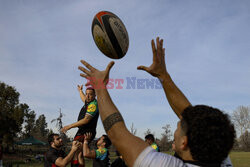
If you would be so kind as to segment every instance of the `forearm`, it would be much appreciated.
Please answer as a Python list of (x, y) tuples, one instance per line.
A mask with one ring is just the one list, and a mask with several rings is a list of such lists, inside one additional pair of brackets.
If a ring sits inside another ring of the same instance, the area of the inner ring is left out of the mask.
[(78, 161), (79, 165), (84, 166), (85, 164), (84, 157), (83, 156), (83, 152), (80, 152), (78, 155)]
[(71, 129), (72, 128), (73, 128), (81, 126), (88, 123), (90, 121), (88, 119), (84, 118), (82, 119), (77, 122), (73, 123), (69, 125)]
[(84, 157), (91, 158), (91, 152), (88, 145), (88, 142), (84, 141), (83, 147), (83, 151)]
[(162, 84), (165, 94), (171, 107), (179, 118), (181, 117), (181, 114), (185, 108), (191, 105), (191, 104), (185, 96), (175, 84), (171, 78), (169, 74), (165, 74), (160, 80)]
[(82, 90), (79, 91), (79, 92), (81, 100), (84, 102), (85, 102), (86, 98), (86, 97)]
[(56, 160), (56, 165), (59, 166), (65, 166), (70, 162), (71, 162), (72, 159), (75, 153), (74, 149), (73, 151), (72, 149), (70, 152), (64, 159), (60, 160)]
[[(137, 157), (147, 146), (147, 145), (144, 141), (139, 138), (132, 135), (127, 129), (121, 115), (120, 115), (118, 110), (112, 101), (107, 90), (105, 89), (98, 89), (97, 92), (98, 105), (100, 113), (101, 118), (104, 125), (105, 130), (112, 142), (112, 143), (121, 154), (124, 158), (124, 159), (129, 166), (132, 166), (135, 161)], [(132, 149), (131, 149), (127, 146), (129, 145), (134, 148)], [(115, 123), (114, 120), (118, 120)]]

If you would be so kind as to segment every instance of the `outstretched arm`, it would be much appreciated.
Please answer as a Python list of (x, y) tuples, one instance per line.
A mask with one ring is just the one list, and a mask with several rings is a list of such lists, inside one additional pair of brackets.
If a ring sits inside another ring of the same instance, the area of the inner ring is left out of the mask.
[(92, 159), (95, 159), (96, 158), (96, 154), (94, 150), (90, 150), (89, 145), (88, 145), (92, 135), (91, 133), (88, 133), (84, 134), (83, 152), (84, 156), (84, 157)]
[(93, 117), (91, 115), (87, 114), (86, 114), (84, 118), (76, 122), (69, 125), (64, 126), (61, 130), (64, 134), (65, 133), (72, 128), (78, 127), (88, 123)]
[(81, 100), (85, 103), (86, 97), (82, 90), (83, 89), (83, 85), (79, 85), (77, 86), (78, 88), (78, 92), (79, 90)]
[(175, 84), (167, 71), (165, 61), (165, 48), (163, 48), (163, 39), (160, 40), (157, 36), (156, 43), (156, 47), (154, 40), (151, 41), (153, 56), (153, 63), (148, 67), (142, 66), (138, 66), (137, 69), (139, 70), (143, 70), (147, 72), (153, 76), (158, 78), (161, 82), (166, 96), (171, 107), (179, 118), (181, 117), (181, 114), (185, 108), (191, 105), (191, 104), (185, 96)]
[[(112, 143), (121, 154), (128, 165), (128, 166), (132, 166), (138, 156), (148, 145), (141, 139), (131, 134), (128, 130), (120, 113), (112, 101), (110, 95), (105, 87), (108, 81), (109, 77), (109, 72), (115, 62), (110, 62), (105, 71), (100, 71), (91, 66), (87, 62), (82, 60), (83, 65), (89, 69), (82, 67), (78, 68), (84, 73), (80, 75), (90, 81), (86, 85), (86, 86), (90, 84), (96, 90), (98, 103), (99, 111), (104, 128), (110, 139)], [(129, 149), (132, 147), (134, 149)]]

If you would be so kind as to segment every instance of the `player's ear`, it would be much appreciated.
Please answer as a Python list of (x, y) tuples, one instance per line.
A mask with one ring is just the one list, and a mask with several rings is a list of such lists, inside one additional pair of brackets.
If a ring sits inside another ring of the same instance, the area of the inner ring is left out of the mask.
[(182, 136), (182, 137), (181, 141), (182, 139), (181, 147), (183, 150), (187, 149), (188, 145), (188, 140), (187, 136)]

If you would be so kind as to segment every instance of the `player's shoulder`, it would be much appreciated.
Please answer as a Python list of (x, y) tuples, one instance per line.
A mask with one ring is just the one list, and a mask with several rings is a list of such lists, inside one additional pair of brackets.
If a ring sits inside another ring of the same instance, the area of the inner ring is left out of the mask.
[(88, 104), (87, 111), (89, 113), (94, 113), (98, 112), (98, 107), (96, 99), (94, 100)]
[(89, 104), (93, 104), (97, 105), (97, 100), (95, 98), (94, 100), (89, 103)]

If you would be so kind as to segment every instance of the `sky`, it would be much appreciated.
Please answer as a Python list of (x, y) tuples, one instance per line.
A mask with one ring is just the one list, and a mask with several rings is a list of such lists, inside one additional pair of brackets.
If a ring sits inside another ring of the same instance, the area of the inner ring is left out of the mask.
[[(160, 0), (156, 1), (150, 0), (129, 0), (125, 1), (115, 0), (33, 0), (0, 0), (0, 81), (15, 87), (20, 94), (20, 103), (26, 103), (38, 115), (45, 114), (49, 128), (56, 129), (56, 124), (49, 121), (58, 117), (60, 108), (64, 115), (62, 119), (65, 125), (75, 122), (83, 105), (76, 85), (85, 84), (86, 80), (79, 75), (78, 67), (82, 58), (98, 69), (103, 70), (111, 60), (100, 52), (94, 43), (91, 32), (92, 21), (96, 13), (100, 11), (109, 11), (117, 15), (123, 22), (128, 32), (129, 38), (129, 48), (127, 54), (122, 59), (116, 60), (109, 77), (115, 79), (123, 79), (122, 89), (113, 89), (109, 90), (111, 97), (123, 116), (129, 130), (132, 124), (137, 130), (137, 135), (143, 138), (145, 130), (150, 129), (158, 139), (164, 131), (162, 127), (169, 123), (173, 134), (178, 119), (167, 102), (163, 89), (150, 88), (139, 89), (136, 84), (134, 89), (128, 89), (128, 80), (134, 77), (137, 82), (143, 79), (153, 80), (156, 85), (157, 80), (145, 72), (135, 69), (140, 65), (149, 66), (152, 62), (151, 40), (159, 36), (164, 39), (164, 46), (166, 50), (166, 61), (167, 69), (174, 81), (193, 105), (204, 104), (216, 107), (230, 114), (240, 105), (250, 106), (250, 1), (246, 0)], [(101, 136), (104, 132), (100, 119), (97, 126), (97, 137)], [(67, 131), (68, 136), (73, 137), (77, 130), (77, 128)]]

